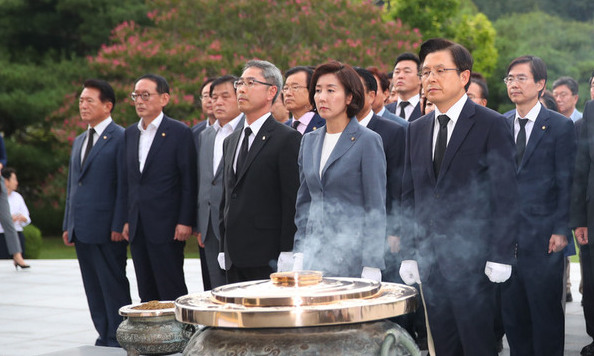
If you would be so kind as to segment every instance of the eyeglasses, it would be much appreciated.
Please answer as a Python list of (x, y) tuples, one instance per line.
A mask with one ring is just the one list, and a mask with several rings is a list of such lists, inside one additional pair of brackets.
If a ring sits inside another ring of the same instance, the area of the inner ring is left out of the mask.
[(158, 95), (158, 93), (153, 93), (153, 94), (146, 92), (139, 94), (134, 92), (130, 94), (130, 97), (134, 103), (138, 97), (142, 98), (143, 101), (147, 101), (149, 100), (151, 95)]
[(522, 85), (524, 84), (528, 81), (528, 77), (524, 76), (518, 76), (516, 77), (512, 76), (508, 76), (503, 79), (503, 80), (506, 85), (511, 85), (515, 80), (518, 84)]
[(273, 84), (257, 80), (254, 78), (246, 78), (244, 79), (240, 79), (234, 82), (233, 85), (235, 89), (239, 89), (241, 87), (245, 85), (247, 88), (251, 88), (257, 83), (263, 85), (270, 86), (274, 85)]
[(456, 68), (450, 68), (436, 67), (438, 68), (428, 69), (423, 69), (419, 74), (419, 75), (423, 80), (428, 79), (429, 76), (432, 72), (435, 77), (443, 77), (447, 71), (455, 71), (459, 72), (460, 70)]
[(286, 86), (283, 87), (282, 90), (283, 93), (287, 93), (290, 89), (290, 91), (295, 92), (303, 88), (307, 89), (307, 87), (305, 86), (303, 86), (295, 84), (294, 85)]

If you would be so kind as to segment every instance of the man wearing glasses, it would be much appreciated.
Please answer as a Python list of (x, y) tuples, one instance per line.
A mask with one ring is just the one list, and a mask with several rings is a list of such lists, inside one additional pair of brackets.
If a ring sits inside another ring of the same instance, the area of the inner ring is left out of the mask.
[(235, 83), (239, 110), (245, 114), (245, 121), (240, 130), (235, 130), (223, 143), (223, 159), (224, 163), (223, 182), (224, 187), (220, 228), (221, 244), (218, 258), (220, 267), (226, 270), (227, 283), (270, 278), (270, 274), (276, 270), (278, 258), (279, 269), (287, 270), (292, 267), (292, 253), (294, 236), (296, 229), (294, 222), (296, 196), (299, 185), (299, 177), (297, 160), (301, 137), (300, 133), (283, 124), (276, 121), (270, 112), (273, 101), (279, 95), (282, 84), (282, 75), (277, 67), (267, 61), (253, 60), (246, 63), (242, 76)]
[(286, 124), (294, 128), (302, 134), (315, 130), (325, 125), (325, 120), (319, 116), (317, 112), (313, 111), (313, 107), (309, 100), (309, 85), (313, 72), (312, 68), (304, 66), (299, 66), (289, 69), (285, 74), (286, 80), (282, 91), (284, 95), (284, 99), (285, 107), (291, 112), (292, 118)]
[(437, 355), (497, 355), (494, 328), (494, 286), (492, 282), (503, 282), (509, 278), (514, 258), (514, 242), (513, 223), (517, 188), (513, 155), (515, 150), (512, 139), (501, 115), (469, 100), (465, 92), (469, 86), (473, 60), (467, 48), (446, 39), (430, 39), (422, 44), (420, 51), (422, 84), (428, 100), (435, 104), (435, 111), (409, 123), (403, 183), (402, 204), (404, 214), (401, 241), (404, 260), (401, 265), (400, 274), (405, 284), (422, 283), (429, 325)]
[(191, 129), (182, 123), (166, 116), (162, 110), (170, 100), (168, 83), (162, 76), (147, 74), (137, 80), (131, 97), (140, 121), (125, 130), (125, 191), (127, 211), (123, 236), (130, 241), (130, 247), (138, 283), (139, 296), (143, 302), (154, 300), (174, 300), (179, 296), (187, 294), (183, 268), (185, 242), (191, 234), (196, 218), (196, 199), (197, 193), (196, 170), (196, 152)]

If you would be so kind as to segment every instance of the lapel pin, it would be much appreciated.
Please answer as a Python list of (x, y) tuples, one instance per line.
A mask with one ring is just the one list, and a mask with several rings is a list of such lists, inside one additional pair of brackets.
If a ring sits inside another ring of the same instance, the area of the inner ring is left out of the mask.
[(351, 141), (355, 141), (355, 137), (353, 135), (351, 138)]
[(163, 138), (164, 136), (165, 138), (166, 134), (164, 132), (161, 134)]
[(107, 136), (103, 136), (103, 139), (106, 140), (107, 138)]
[(546, 126), (542, 126), (542, 130), (546, 130)]
[(313, 129), (314, 131), (317, 130), (317, 127), (314, 126)]
[(263, 142), (266, 138), (266, 136), (262, 136), (262, 137)]

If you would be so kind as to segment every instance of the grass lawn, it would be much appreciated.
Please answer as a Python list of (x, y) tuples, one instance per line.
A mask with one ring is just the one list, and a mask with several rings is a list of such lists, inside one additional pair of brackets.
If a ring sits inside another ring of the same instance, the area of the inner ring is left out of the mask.
[[(43, 244), (39, 258), (42, 259), (76, 259), (75, 247), (65, 246), (61, 237), (52, 236), (54, 237), (43, 237)], [(185, 252), (185, 258), (198, 258), (198, 247), (196, 239), (194, 237), (190, 237), (186, 243)], [(128, 255), (130, 258), (130, 253), (128, 249)]]

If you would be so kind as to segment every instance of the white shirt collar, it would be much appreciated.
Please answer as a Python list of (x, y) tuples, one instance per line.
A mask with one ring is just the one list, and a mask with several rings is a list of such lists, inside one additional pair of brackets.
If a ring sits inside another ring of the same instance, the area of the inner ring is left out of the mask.
[(152, 128), (151, 127), (155, 130), (159, 127), (161, 123), (164, 116), (163, 112), (161, 112), (147, 127), (146, 129), (143, 128), (142, 121), (142, 117), (140, 120), (137, 125), (140, 131), (143, 132), (148, 130)]
[(413, 109), (419, 103), (420, 99), (420, 95), (418, 94), (415, 95), (407, 100), (402, 100), (399, 96), (397, 103), (398, 108), (400, 104), (400, 102), (405, 101), (407, 101)]
[(516, 109), (516, 121), (521, 118), (523, 119), (527, 119), (533, 122), (535, 122), (540, 112), (542, 106), (540, 102), (541, 101), (537, 101), (535, 105), (528, 113), (525, 117), (520, 117), (518, 112)]
[(262, 116), (255, 121), (250, 125), (248, 125), (247, 119), (246, 121), (244, 121), (243, 131), (245, 131), (245, 128), (249, 126), (250, 127), (254, 136), (255, 137), (262, 126), (266, 120), (271, 114), (272, 113), (268, 112)]
[(438, 116), (443, 114), (447, 115), (450, 120), (455, 124), (457, 121), (465, 104), (468, 99), (468, 98), (465, 92), (462, 97), (445, 113), (440, 112), (436, 105), (435, 108), (435, 120), (437, 120)]
[[(110, 115), (109, 117), (108, 117), (93, 127), (97, 136), (100, 136), (107, 127), (113, 120), (112, 119)], [(90, 129), (90, 126), (87, 128)]]
[(367, 127), (374, 114), (373, 110), (370, 110), (370, 111), (363, 119), (359, 121), (359, 124), (365, 127)]

